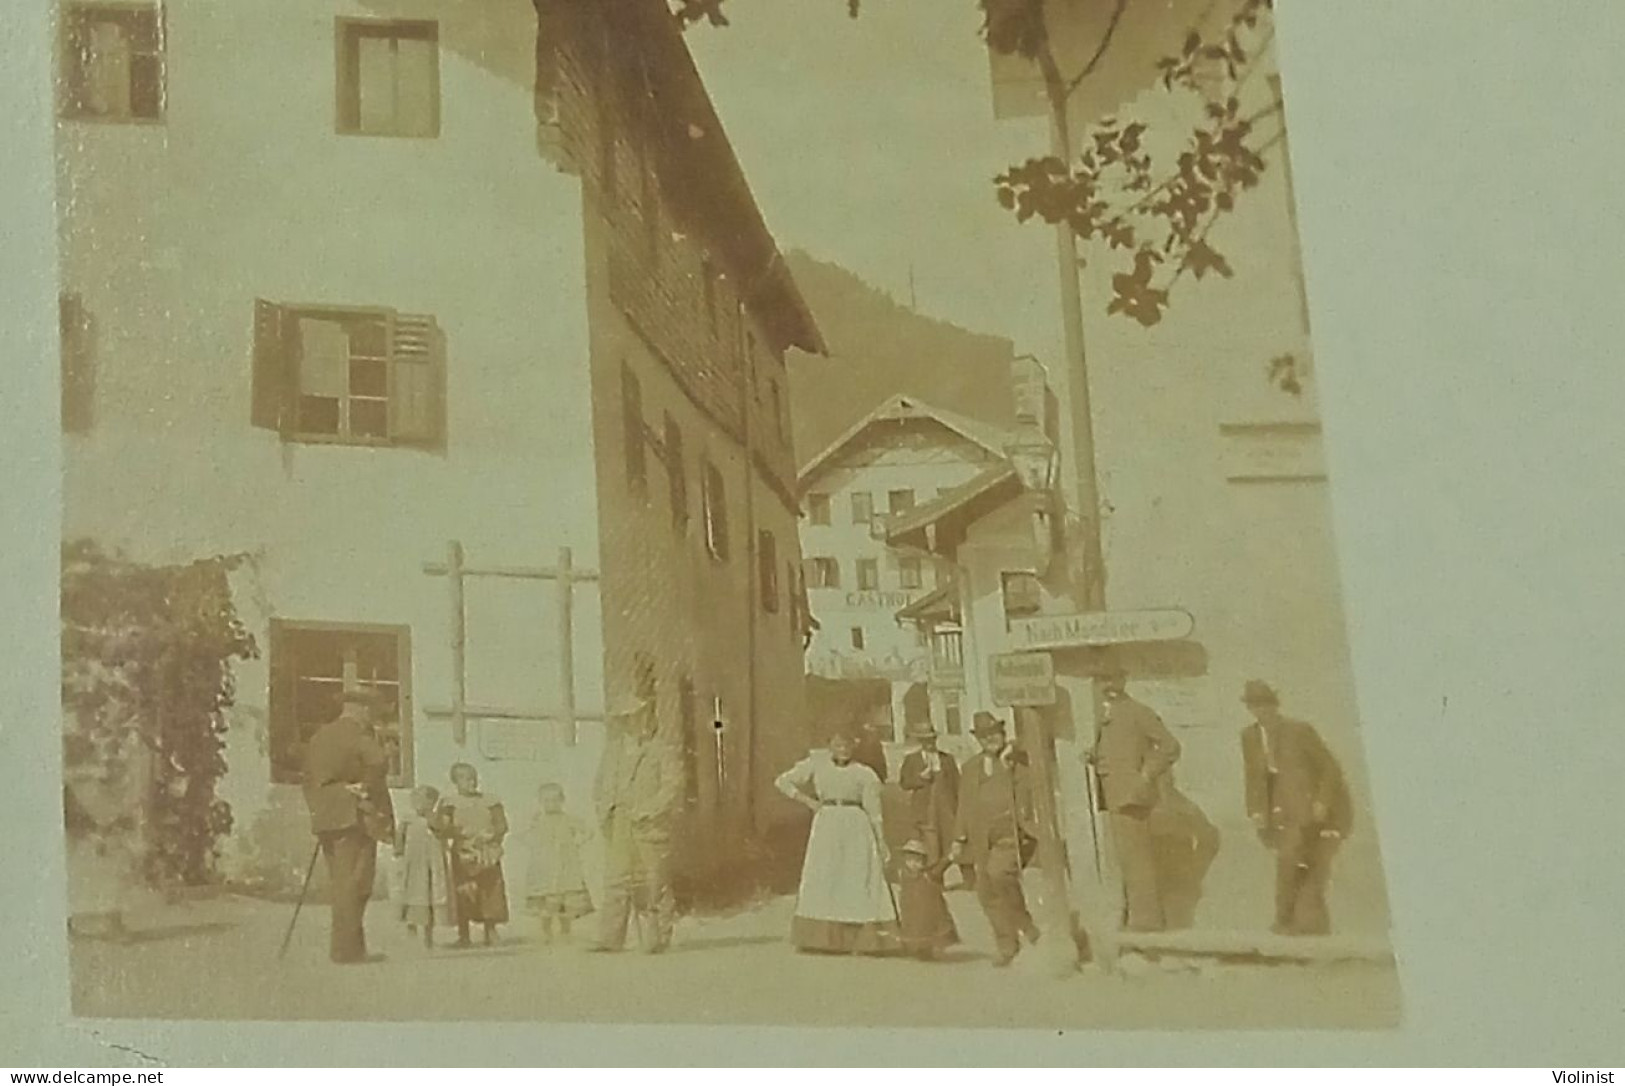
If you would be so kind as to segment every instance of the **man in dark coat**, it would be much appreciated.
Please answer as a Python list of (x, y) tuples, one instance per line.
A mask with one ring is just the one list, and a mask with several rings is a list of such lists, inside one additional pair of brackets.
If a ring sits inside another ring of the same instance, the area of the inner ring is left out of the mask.
[(1295, 935), (1330, 933), (1331, 926), (1326, 897), (1332, 860), (1340, 841), (1349, 835), (1352, 821), (1352, 804), (1342, 768), (1312, 725), (1282, 716), (1276, 692), (1264, 682), (1256, 680), (1246, 683), (1242, 700), (1256, 720), (1241, 732), (1247, 811), (1265, 845), (1277, 853), (1274, 932)]
[(595, 787), (598, 820), (605, 841), (605, 880), (600, 938), (593, 950), (612, 953), (623, 949), (631, 916), (637, 913), (642, 950), (651, 953), (664, 952), (670, 941), (676, 912), (670, 875), (672, 838), (684, 788), (684, 770), (676, 748), (659, 737), (655, 705), (645, 697), (632, 694), (613, 701), (606, 715), (615, 727), (602, 754)]
[(1116, 669), (1101, 677), (1106, 708), (1089, 758), (1100, 780), (1100, 801), (1107, 814), (1125, 898), (1125, 927), (1131, 931), (1162, 931), (1166, 925), (1158, 882), (1150, 818), (1161, 792), (1161, 780), (1179, 758), (1180, 746), (1155, 712), (1126, 694), (1126, 674)]
[(988, 712), (976, 712), (972, 731), (982, 750), (961, 765), (955, 844), (949, 856), (952, 862), (973, 864), (977, 870), (976, 893), (994, 934), (996, 947), (995, 966), (1008, 966), (1020, 949), (1022, 934), (1035, 943), (1040, 935), (1027, 906), (1021, 881), (1023, 837), (1035, 842), (1037, 833), (1029, 768), (1025, 756), (1008, 743), (1004, 723)]
[(906, 735), (919, 744), (919, 748), (905, 756), (899, 768), (898, 784), (907, 795), (913, 828), (910, 835), (920, 841), (926, 849), (927, 865), (942, 875), (941, 864), (954, 840), (959, 788), (959, 768), (952, 758), (937, 749), (938, 736), (929, 720), (910, 722)]
[(328, 868), (331, 899), (330, 959), (346, 965), (369, 960), (365, 945), (364, 912), (374, 884), (378, 844), (394, 837), (393, 809), (387, 785), (388, 755), (377, 734), (379, 704), (370, 691), (346, 691), (339, 716), (315, 731), (305, 750), (303, 788), (312, 826)]

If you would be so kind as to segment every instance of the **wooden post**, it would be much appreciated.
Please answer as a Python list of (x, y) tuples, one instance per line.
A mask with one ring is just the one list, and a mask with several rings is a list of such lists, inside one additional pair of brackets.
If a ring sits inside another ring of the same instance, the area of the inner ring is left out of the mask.
[(559, 549), (557, 575), (559, 637), (558, 654), (560, 665), (560, 709), (563, 739), (566, 745), (573, 746), (577, 741), (577, 726), (573, 655), (573, 556), (570, 546), (564, 546)]
[(1033, 778), (1032, 787), (1035, 820), (1038, 824), (1037, 858), (1042, 882), (1042, 929), (1049, 937), (1039, 949), (1046, 952), (1047, 963), (1054, 974), (1065, 976), (1077, 970), (1079, 956), (1069, 892), (1065, 845), (1061, 830), (1057, 798), (1058, 776), (1053, 745), (1045, 715), (1035, 708), (1015, 708), (1018, 740), (1028, 755)]
[(454, 541), (449, 544), (447, 571), (451, 594), (452, 612), (452, 712), (451, 717), (454, 742), (459, 746), (466, 746), (467, 736), (466, 703), (466, 612), (464, 596), (464, 555), (461, 543)]

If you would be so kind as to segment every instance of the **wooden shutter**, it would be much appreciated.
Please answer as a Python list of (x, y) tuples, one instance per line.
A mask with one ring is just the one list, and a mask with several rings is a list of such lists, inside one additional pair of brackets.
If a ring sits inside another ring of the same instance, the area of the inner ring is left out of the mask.
[(668, 476), (674, 527), (680, 532), (686, 532), (690, 517), (684, 446), (681, 430), (675, 418), (668, 413), (665, 417), (665, 437), (664, 446), (665, 460)]
[(88, 431), (92, 425), (94, 392), (94, 358), (89, 317), (78, 294), (66, 293), (59, 297), (61, 384), (61, 425), (64, 432), (81, 433)]
[(395, 314), (391, 348), (392, 369), (389, 407), (391, 439), (397, 443), (427, 448), (444, 449), (446, 433), (445, 384), (445, 337), (432, 316), (417, 314)]
[(251, 411), (251, 424), (257, 427), (287, 432), (291, 430), (295, 415), (297, 384), (296, 352), (289, 336), (287, 314), (282, 307), (264, 300), (256, 300), (254, 308)]
[(771, 531), (763, 529), (758, 532), (758, 561), (761, 602), (763, 610), (769, 613), (776, 613), (779, 609), (778, 563), (775, 537)]

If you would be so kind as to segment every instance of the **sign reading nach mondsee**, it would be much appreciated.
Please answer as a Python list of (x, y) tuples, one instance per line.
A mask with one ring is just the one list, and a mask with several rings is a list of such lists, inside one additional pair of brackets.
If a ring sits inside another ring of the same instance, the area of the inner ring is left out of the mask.
[(1194, 631), (1194, 620), (1188, 612), (1180, 609), (1110, 612), (1090, 612), (1067, 615), (1044, 615), (1015, 619), (1010, 622), (1010, 640), (1012, 648), (1029, 649), (1081, 647), (1152, 641), (1167, 641), (1184, 639)]

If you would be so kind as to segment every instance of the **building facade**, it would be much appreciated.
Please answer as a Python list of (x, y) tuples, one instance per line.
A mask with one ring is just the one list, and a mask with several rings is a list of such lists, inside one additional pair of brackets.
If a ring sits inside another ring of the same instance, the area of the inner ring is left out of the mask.
[(807, 653), (807, 672), (823, 680), (889, 683), (892, 736), (897, 739), (907, 718), (928, 718), (949, 735), (962, 731), (957, 641), (945, 627), (933, 638), (896, 617), (901, 609), (951, 595), (952, 566), (928, 556), (889, 547), (878, 529), (887, 518), (903, 514), (964, 484), (1001, 456), (1009, 435), (997, 427), (936, 408), (911, 396), (891, 396), (805, 464), (800, 475), (802, 506), (801, 546), (808, 603), (816, 625)]
[(447, 786), (450, 763), (470, 761), (521, 825), (544, 779), (566, 784), (572, 810), (589, 813), (606, 692), (635, 689), (655, 699), (663, 735), (685, 753), (695, 869), (771, 820), (771, 767), (799, 755), (803, 627), (784, 351), (820, 348), (817, 331), (783, 267), (677, 30), (658, 0), (498, 2), (468, 8), (420, 0), (295, 0), (274, 6), (177, 1), (63, 4), (59, 136), (66, 446), (64, 532), (154, 564), (243, 552), (235, 597), (262, 655), (239, 668), (222, 790), (236, 821), (223, 861), (229, 876), (278, 882), (301, 870), (309, 839), (298, 784), (301, 745), (348, 684), (372, 685), (391, 701), (399, 740), (391, 784)]

